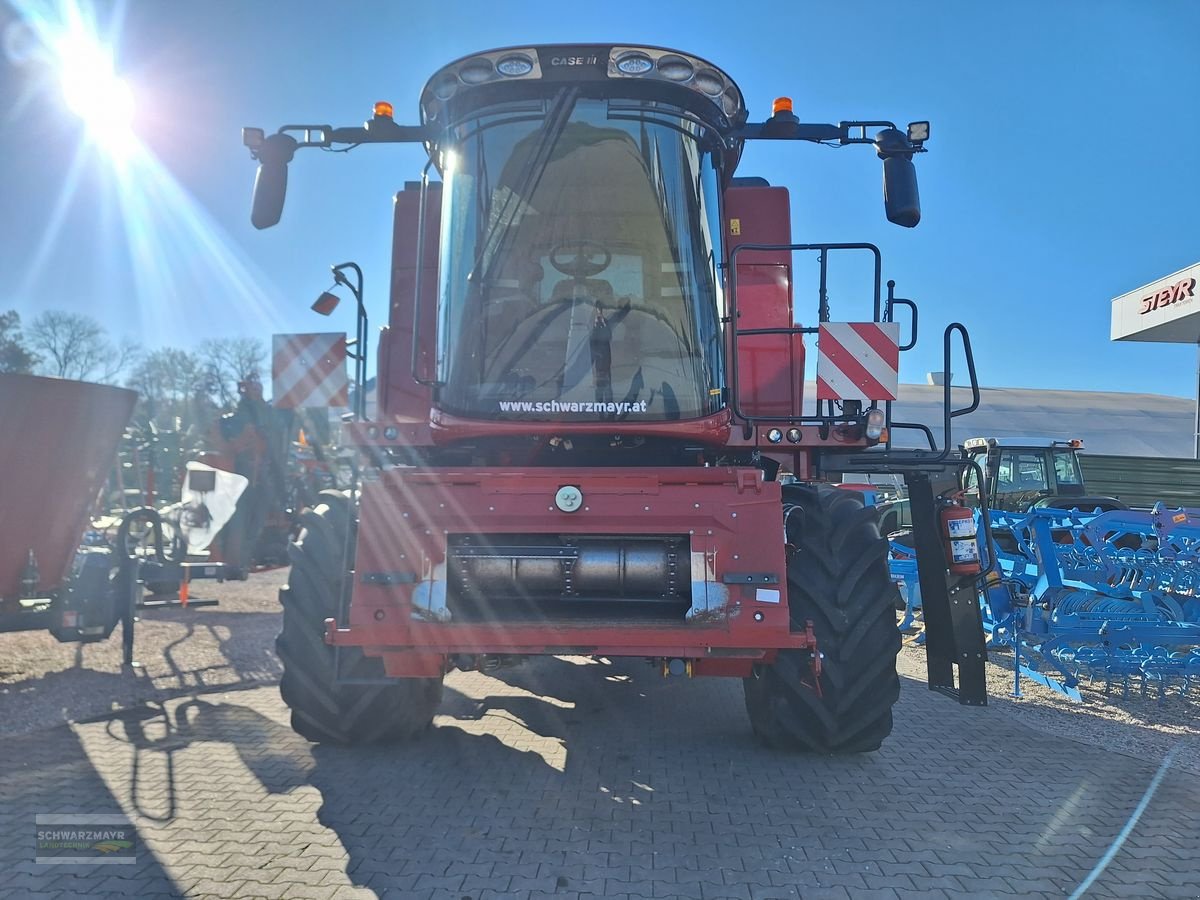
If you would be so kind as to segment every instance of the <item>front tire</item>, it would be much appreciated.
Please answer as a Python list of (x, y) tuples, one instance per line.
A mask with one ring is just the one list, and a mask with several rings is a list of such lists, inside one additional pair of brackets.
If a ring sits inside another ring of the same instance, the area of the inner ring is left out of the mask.
[(289, 582), (279, 593), (283, 611), (283, 628), (276, 640), (276, 652), (282, 662), (281, 696), (291, 710), (291, 725), (296, 732), (310, 741), (345, 744), (390, 742), (414, 737), (428, 728), (442, 695), (441, 678), (411, 678), (387, 683), (381, 658), (364, 656), (358, 647), (341, 648), (340, 675), (344, 678), (381, 680), (377, 684), (335, 683), (338, 670), (335, 649), (324, 642), (325, 619), (338, 616), (341, 591), (349, 578), (347, 559), (353, 559), (356, 534), (349, 498), (341, 492), (323, 491), (317, 506), (302, 515), (304, 528), (295, 544), (288, 547), (292, 565)]
[(747, 711), (756, 735), (768, 746), (829, 755), (877, 750), (892, 728), (892, 707), (900, 695), (896, 659), (902, 642), (895, 619), (897, 591), (887, 568), (888, 542), (880, 535), (875, 508), (865, 507), (862, 494), (822, 484), (794, 484), (783, 487), (784, 522), (787, 545), (788, 600), (792, 631), (801, 631), (811, 619), (822, 661), (818, 692), (814, 684), (808, 651), (780, 650), (774, 665), (756, 667), (755, 675), (744, 680)]

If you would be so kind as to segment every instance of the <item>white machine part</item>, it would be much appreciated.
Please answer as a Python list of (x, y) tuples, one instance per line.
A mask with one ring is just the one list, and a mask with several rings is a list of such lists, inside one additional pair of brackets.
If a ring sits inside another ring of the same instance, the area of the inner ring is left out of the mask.
[(197, 554), (207, 550), (212, 541), (234, 514), (238, 500), (249, 483), (245, 476), (225, 471), (197, 462), (187, 462), (187, 475), (184, 481), (181, 496), (182, 507), (180, 519), (180, 528), (186, 540), (188, 554)]

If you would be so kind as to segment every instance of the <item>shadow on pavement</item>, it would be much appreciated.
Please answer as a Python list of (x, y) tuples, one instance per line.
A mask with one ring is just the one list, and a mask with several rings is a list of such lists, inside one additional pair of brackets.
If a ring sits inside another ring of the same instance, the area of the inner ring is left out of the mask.
[[(804, 757), (762, 749), (751, 737), (736, 681), (663, 679), (643, 663), (554, 659), (496, 673), (452, 675), (434, 729), (410, 744), (362, 748), (312, 747), (274, 717), (280, 710), (275, 692), (251, 691), (244, 702), (192, 699), (163, 709), (122, 714), (105, 724), (114, 739), (132, 744), (134, 766), (167, 765), (178, 751), (203, 742), (205, 757), (220, 758), (227, 743), (270, 796), (296, 795), (315, 787), (316, 819), (341, 845), (336, 864), (352, 884), (393, 897), (524, 896), (525, 892), (744, 896), (755, 890), (811, 892), (843, 888), (851, 894), (900, 883), (912, 890), (984, 895), (1003, 890), (1025, 895), (1070, 893), (1120, 832), (1154, 774), (1159, 760), (1136, 760), (1042, 734), (986, 709), (963, 708), (905, 677), (894, 735), (878, 753), (846, 758)], [(1142, 883), (1148, 855), (1170, 854), (1171, 866), (1156, 858), (1151, 871), (1196, 872), (1200, 867), (1194, 836), (1200, 817), (1200, 785), (1179, 773), (1170, 773), (1099, 885), (1121, 890)], [(138, 796), (132, 805), (162, 823), (179, 814), (181, 803), (173, 788), (153, 809)]]
[(5, 737), (0, 743), (0, 873), (0, 895), (15, 897), (43, 896), (40, 892), (65, 892), (69, 895), (88, 896), (125, 895), (133, 898), (157, 895), (181, 896), (181, 890), (164, 868), (162, 862), (140, 837), (135, 865), (40, 865), (35, 860), (36, 815), (43, 814), (123, 815), (125, 811), (95, 767), (76, 734), (66, 727), (38, 734)]

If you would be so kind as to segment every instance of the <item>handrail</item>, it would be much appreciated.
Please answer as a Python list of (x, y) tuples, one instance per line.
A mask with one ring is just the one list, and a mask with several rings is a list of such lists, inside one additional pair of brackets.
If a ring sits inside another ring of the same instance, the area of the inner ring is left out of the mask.
[(739, 397), (740, 375), (737, 344), (739, 337), (772, 334), (790, 335), (819, 333), (819, 327), (789, 327), (750, 329), (738, 329), (739, 311), (737, 305), (737, 255), (747, 252), (815, 251), (819, 253), (820, 276), (818, 322), (828, 321), (828, 300), (826, 288), (829, 250), (867, 250), (874, 258), (873, 321), (881, 323), (883, 310), (881, 293), (882, 267), (881, 253), (876, 245), (868, 243), (780, 244), (755, 244), (747, 243), (738, 245), (731, 250), (727, 267), (729, 274), (729, 320), (731, 337), (729, 370), (730, 408), (735, 417), (749, 424), (773, 422), (780, 423), (818, 423), (828, 426), (847, 419), (843, 416), (801, 415), (787, 416), (750, 416), (742, 410)]

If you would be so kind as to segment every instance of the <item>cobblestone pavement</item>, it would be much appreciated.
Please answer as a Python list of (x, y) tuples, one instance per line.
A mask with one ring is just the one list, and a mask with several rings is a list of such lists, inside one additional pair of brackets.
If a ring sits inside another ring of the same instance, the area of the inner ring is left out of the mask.
[[(1125, 826), (1152, 781), (1161, 759), (1138, 760), (1035, 731), (993, 709), (965, 709), (906, 677), (894, 735), (879, 753), (847, 759), (808, 759), (760, 749), (749, 734), (736, 681), (661, 679), (642, 662), (546, 659), (495, 675), (453, 674), (434, 731), (412, 746), (363, 750), (312, 747), (291, 732), (275, 686), (261, 686), (152, 703), (103, 719), (0, 739), (0, 895), (9, 896), (427, 897), (729, 897), (1064, 896), (1075, 889)], [(1200, 886), (1200, 781), (1192, 774), (1168, 770), (1140, 818), (1088, 896), (1196, 897)], [(123, 812), (136, 822), (141, 843), (136, 866), (44, 866), (33, 862), (34, 815)]]

